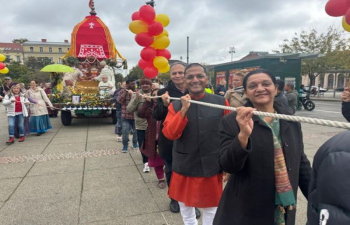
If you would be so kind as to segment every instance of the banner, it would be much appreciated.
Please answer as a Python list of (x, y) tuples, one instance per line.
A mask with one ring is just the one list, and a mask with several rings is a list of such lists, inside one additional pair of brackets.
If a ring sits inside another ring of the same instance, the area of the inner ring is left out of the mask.
[(261, 67), (247, 67), (249, 68), (245, 68), (233, 69), (229, 71), (229, 79), (228, 83), (230, 88), (232, 88), (232, 81), (233, 77), (236, 73), (241, 72), (245, 74), (246, 74), (254, 70), (256, 70), (260, 68)]
[(216, 85), (218, 85), (219, 84), (221, 80), (226, 80), (226, 71), (219, 71), (221, 72), (217, 72), (216, 75)]

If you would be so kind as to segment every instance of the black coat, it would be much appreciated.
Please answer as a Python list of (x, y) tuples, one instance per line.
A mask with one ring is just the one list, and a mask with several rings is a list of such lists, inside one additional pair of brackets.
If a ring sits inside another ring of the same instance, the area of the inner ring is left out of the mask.
[[(271, 131), (258, 116), (253, 116), (254, 126), (251, 136), (250, 136), (247, 149), (241, 148), (238, 138), (239, 128), (236, 119), (236, 113), (234, 112), (224, 117), (221, 122), (219, 131), (220, 133), (221, 149), (219, 159), (222, 170), (232, 174), (224, 190), (214, 221), (213, 225), (269, 225), (274, 224), (275, 194), (274, 153), (273, 137)], [(300, 123), (280, 120), (280, 135), (290, 181), (296, 197), (297, 195), (298, 185), (307, 199), (311, 170), (310, 163), (304, 154), (303, 139)], [(287, 225), (293, 225), (295, 222), (295, 215), (296, 211), (292, 210), (287, 212)], [(275, 104), (276, 111), (281, 114), (289, 114), (289, 112)]]
[(349, 123), (350, 121), (350, 102), (342, 102), (342, 114)]
[(313, 166), (313, 171), (309, 189), (308, 216), (308, 225), (318, 225), (319, 223), (320, 213), (322, 209), (328, 210), (329, 216), (327, 223), (327, 225), (350, 225), (350, 180), (349, 176), (350, 172), (350, 130), (339, 134), (332, 138), (322, 145), (314, 157)]
[[(163, 123), (166, 117), (168, 112), (168, 108), (164, 106), (163, 102), (161, 98), (159, 98), (156, 106), (153, 113), (155, 120), (161, 121), (159, 137), (158, 138), (158, 144), (159, 156), (163, 159), (171, 160), (172, 158), (172, 153), (173, 141), (170, 140), (166, 138), (162, 132), (161, 132), (163, 128)], [(158, 91), (158, 96), (159, 96), (163, 95), (167, 90), (170, 97), (181, 97), (189, 92), (183, 93), (178, 89), (176, 87), (172, 81), (169, 81), (168, 86)]]

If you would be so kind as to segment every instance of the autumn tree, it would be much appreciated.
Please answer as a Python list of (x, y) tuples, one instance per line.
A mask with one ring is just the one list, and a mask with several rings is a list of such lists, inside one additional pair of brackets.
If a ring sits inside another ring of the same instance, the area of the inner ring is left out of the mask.
[(130, 71), (126, 78), (127, 80), (130, 79), (137, 80), (142, 78), (143, 76), (143, 70), (137, 65), (133, 67)]
[(325, 33), (318, 33), (318, 31), (314, 29), (308, 30), (309, 31), (302, 30), (300, 34), (296, 33), (292, 39), (285, 39), (282, 45), (280, 45), (280, 51), (273, 51), (279, 53), (319, 53), (321, 57), (314, 59), (302, 59), (302, 75), (308, 75), (310, 82), (310, 88), (316, 77), (322, 74), (331, 69), (340, 69), (345, 66), (342, 62), (342, 52), (348, 50), (349, 50), (349, 39), (344, 38), (344, 32), (335, 28), (332, 26), (330, 26)]

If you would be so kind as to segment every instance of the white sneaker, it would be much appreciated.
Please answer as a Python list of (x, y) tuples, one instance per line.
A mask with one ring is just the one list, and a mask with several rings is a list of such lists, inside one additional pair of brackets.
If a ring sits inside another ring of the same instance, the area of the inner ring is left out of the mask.
[(144, 165), (143, 172), (146, 173), (150, 172), (150, 166), (149, 168), (148, 163), (145, 163)]

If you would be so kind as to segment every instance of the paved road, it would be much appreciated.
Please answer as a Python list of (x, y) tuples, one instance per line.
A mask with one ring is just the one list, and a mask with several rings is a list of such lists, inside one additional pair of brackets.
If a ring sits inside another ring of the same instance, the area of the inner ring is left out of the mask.
[(297, 111), (296, 115), (300, 116), (315, 117), (313, 118), (323, 119), (334, 120), (344, 122), (346, 122), (341, 113), (341, 102), (325, 101), (319, 101), (313, 100), (313, 101), (316, 105), (314, 110), (313, 111), (309, 111), (303, 110)]
[[(6, 146), (5, 142), (7, 138), (7, 123), (3, 108), (0, 106), (0, 157), (40, 154), (64, 154), (77, 152), (81, 155), (96, 150), (100, 152), (110, 150), (114, 155), (107, 156), (82, 158), (76, 155), (68, 155), (72, 158), (53, 161), (32, 162), (12, 164), (0, 164), (0, 225), (23, 224), (27, 225), (54, 224), (84, 224), (95, 225), (116, 224), (145, 225), (182, 224), (180, 215), (168, 212), (168, 205), (167, 190), (157, 188), (157, 181), (154, 171), (147, 174), (142, 173), (142, 161), (139, 151), (126, 154), (117, 154), (121, 149), (121, 144), (115, 140), (114, 128), (109, 119), (87, 119), (75, 120), (70, 128), (62, 126), (59, 118), (52, 119), (53, 129), (41, 136), (29, 135), (25, 142)], [(344, 129), (339, 129), (307, 124), (302, 125), (304, 139), (305, 151), (311, 162), (318, 148), (328, 139)], [(339, 113), (340, 108), (339, 103), (316, 102), (316, 108), (314, 112), (299, 111), (297, 115), (344, 121)], [(299, 192), (298, 201), (297, 224), (305, 224), (306, 218), (306, 201)]]

